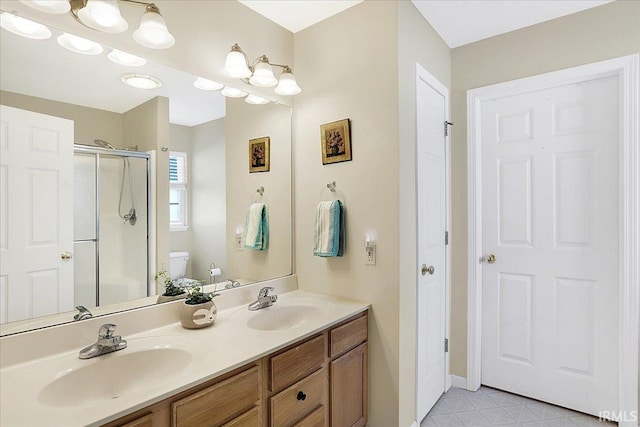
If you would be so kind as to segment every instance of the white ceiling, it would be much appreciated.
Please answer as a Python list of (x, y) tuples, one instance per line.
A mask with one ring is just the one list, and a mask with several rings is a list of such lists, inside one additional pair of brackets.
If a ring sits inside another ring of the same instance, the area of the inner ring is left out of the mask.
[(438, 33), (449, 47), (453, 48), (546, 21), (601, 5), (614, 0), (466, 0), (411, 0), (422, 14)]
[(241, 3), (290, 31), (295, 33), (345, 10), (359, 3), (364, 0), (306, 0), (302, 1), (282, 0), (237, 0)]

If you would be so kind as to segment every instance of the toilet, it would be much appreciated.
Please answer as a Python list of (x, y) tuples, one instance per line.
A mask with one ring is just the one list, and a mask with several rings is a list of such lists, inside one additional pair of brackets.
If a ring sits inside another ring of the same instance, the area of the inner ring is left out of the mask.
[(189, 252), (183, 251), (178, 252), (170, 252), (170, 259), (169, 274), (171, 279), (175, 280), (177, 279), (181, 281), (188, 282), (194, 281), (194, 279), (190, 279), (185, 277), (186, 273), (186, 268), (190, 257)]

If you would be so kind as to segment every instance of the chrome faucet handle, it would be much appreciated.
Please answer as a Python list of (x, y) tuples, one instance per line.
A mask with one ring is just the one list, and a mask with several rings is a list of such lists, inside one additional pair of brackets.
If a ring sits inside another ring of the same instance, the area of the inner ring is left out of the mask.
[(105, 324), (100, 327), (98, 335), (98, 339), (109, 339), (114, 338), (113, 334), (117, 327), (115, 324)]
[(267, 297), (269, 292), (272, 291), (276, 290), (275, 289), (274, 287), (264, 287), (260, 289), (258, 297), (259, 299)]
[(85, 307), (83, 305), (79, 305), (74, 308), (79, 311), (78, 313), (74, 315), (74, 321), (77, 321), (87, 319), (92, 317), (92, 313)]

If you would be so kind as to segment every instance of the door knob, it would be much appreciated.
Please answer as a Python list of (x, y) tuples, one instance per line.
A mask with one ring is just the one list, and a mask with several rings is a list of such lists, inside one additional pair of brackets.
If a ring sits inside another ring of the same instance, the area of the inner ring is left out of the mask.
[(485, 261), (490, 264), (491, 264), (495, 263), (496, 259), (496, 256), (494, 254), (490, 253), (485, 257)]
[(427, 274), (428, 273), (431, 275), (433, 275), (435, 271), (435, 269), (433, 265), (432, 265), (428, 267), (424, 263), (421, 268), (421, 273), (423, 276)]
[(61, 255), (61, 259), (66, 260), (71, 259), (73, 256), (73, 254), (69, 252), (63, 252)]

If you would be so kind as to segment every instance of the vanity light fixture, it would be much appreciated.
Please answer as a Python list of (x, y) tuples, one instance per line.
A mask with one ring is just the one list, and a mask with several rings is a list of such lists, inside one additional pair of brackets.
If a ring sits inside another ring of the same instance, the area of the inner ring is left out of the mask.
[(63, 47), (73, 52), (88, 55), (97, 55), (103, 53), (103, 47), (99, 44), (90, 40), (67, 33), (64, 33), (57, 38), (57, 42)]
[(31, 20), (23, 18), (12, 13), (6, 12), (2, 12), (0, 15), (0, 26), (4, 29), (14, 34), (24, 37), (34, 39), (42, 40), (51, 38), (52, 34), (49, 28), (41, 24)]
[(119, 2), (142, 6), (146, 8), (139, 27), (133, 34), (134, 40), (142, 46), (155, 49), (164, 49), (172, 47), (175, 43), (175, 38), (169, 31), (159, 9), (155, 4), (137, 0), (51, 0), (47, 1), (41, 0), (19, 0), (23, 3), (37, 10), (55, 14), (70, 12), (77, 22), (92, 29), (108, 33), (120, 33), (126, 31), (129, 25), (120, 12)]
[(32, 8), (43, 12), (55, 14), (62, 14), (66, 13), (70, 11), (70, 4), (68, 0), (20, 0), (20, 2)]
[(249, 104), (260, 105), (266, 104), (270, 102), (268, 99), (251, 94), (250, 94), (245, 98), (245, 102)]
[[(298, 86), (291, 69), (288, 65), (272, 64), (266, 55), (262, 55), (250, 64), (247, 55), (237, 43), (231, 47), (230, 51), (227, 55), (223, 72), (233, 78), (239, 78), (244, 82), (251, 85), (261, 87), (272, 87), (276, 86), (275, 93), (282, 95), (294, 95), (301, 92), (301, 88)], [(283, 70), (278, 80), (274, 75), (272, 67), (278, 67)]]
[(214, 91), (222, 89), (224, 85), (214, 81), (200, 77), (198, 77), (196, 81), (194, 83), (194, 87), (201, 90), (210, 91)]
[(240, 98), (244, 97), (248, 95), (248, 93), (228, 86), (226, 86), (222, 89), (221, 94), (226, 97), (239, 98)]
[(130, 54), (126, 52), (115, 49), (113, 49), (107, 56), (108, 59), (117, 64), (127, 66), (136, 67), (145, 65), (147, 61), (143, 58), (135, 55)]
[(156, 89), (162, 86), (162, 82), (157, 78), (153, 76), (142, 74), (136, 74), (132, 73), (130, 74), (126, 74), (121, 77), (121, 81), (127, 85), (135, 88), (142, 89)]

